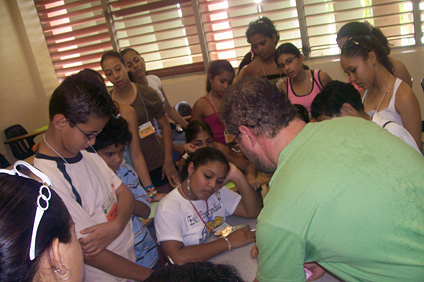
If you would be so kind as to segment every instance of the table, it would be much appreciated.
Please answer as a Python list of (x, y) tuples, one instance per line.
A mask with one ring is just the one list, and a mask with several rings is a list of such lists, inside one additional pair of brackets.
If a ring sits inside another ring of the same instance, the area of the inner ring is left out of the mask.
[[(217, 264), (224, 264), (233, 265), (237, 270), (242, 279), (247, 282), (254, 281), (256, 275), (257, 267), (257, 260), (250, 260), (250, 251), (254, 243), (250, 243), (242, 247), (230, 250), (220, 254), (208, 260)], [(245, 224), (249, 224), (250, 228), (255, 230), (256, 226), (256, 219), (247, 219), (236, 216), (231, 216), (227, 218), (227, 223), (233, 226)], [(322, 278), (314, 281), (323, 282), (339, 282), (341, 281), (326, 273)], [(206, 242), (212, 241), (217, 239), (217, 237), (212, 235), (207, 238)]]

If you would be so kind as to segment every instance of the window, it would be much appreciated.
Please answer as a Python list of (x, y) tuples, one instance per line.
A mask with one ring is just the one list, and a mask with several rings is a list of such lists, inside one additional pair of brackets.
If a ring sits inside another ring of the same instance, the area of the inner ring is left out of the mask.
[(383, 31), (392, 47), (423, 45), (424, 1), (388, 0), (250, 0), (61, 0), (34, 0), (39, 16), (58, 79), (84, 68), (100, 69), (99, 61), (103, 52), (113, 49), (118, 51), (128, 47), (136, 49), (144, 58), (149, 72), (162, 76), (198, 71), (203, 71), (210, 61), (221, 59), (229, 60), (235, 68), (243, 57), (251, 48), (244, 37), (248, 24), (260, 17), (268, 17), (273, 21), (280, 35), (280, 43), (291, 42), (303, 50), (307, 57), (315, 57), (339, 54), (339, 50), (336, 44), (336, 34), (342, 25), (348, 22), (366, 20)]

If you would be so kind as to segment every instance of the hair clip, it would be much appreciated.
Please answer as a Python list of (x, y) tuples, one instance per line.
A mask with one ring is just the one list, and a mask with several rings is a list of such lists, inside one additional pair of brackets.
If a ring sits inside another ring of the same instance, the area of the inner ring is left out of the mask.
[(11, 175), (17, 175), (24, 178), (33, 179), (21, 172), (23, 169), (27, 169), (36, 176), (41, 179), (42, 183), (39, 189), (39, 194), (36, 201), (37, 205), (32, 232), (30, 245), (29, 256), (31, 261), (35, 259), (35, 251), (36, 237), (38, 229), (40, 223), (44, 213), (49, 207), (49, 201), (51, 198), (51, 191), (52, 183), (50, 179), (43, 173), (29, 164), (23, 161), (17, 161), (14, 165), (12, 170), (0, 169), (0, 173), (5, 173)]

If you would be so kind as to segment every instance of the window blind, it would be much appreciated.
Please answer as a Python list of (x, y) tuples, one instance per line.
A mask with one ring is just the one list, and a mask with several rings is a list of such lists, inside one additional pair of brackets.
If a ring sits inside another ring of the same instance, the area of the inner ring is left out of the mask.
[(129, 47), (136, 49), (143, 57), (146, 62), (146, 66), (147, 70), (161, 76), (165, 75), (169, 73), (175, 74), (187, 71), (204, 71), (203, 57), (198, 35), (196, 23), (191, 1), (187, 0), (155, 1), (111, 0), (109, 3), (117, 42), (120, 50)]
[(414, 30), (413, 5), (412, 1), (382, 0), (355, 0), (337, 1), (315, 0), (304, 0), (304, 8), (307, 31), (307, 40), (306, 44), (309, 48), (310, 56), (313, 57), (339, 54), (339, 50), (336, 42), (337, 31), (346, 23), (353, 21), (367, 21), (375, 27), (380, 28), (388, 40), (391, 47), (415, 45), (414, 34)]
[(111, 39), (110, 38), (106, 21), (102, 12), (101, 0), (70, 1), (44, 0), (34, 0), (53, 64), (57, 76), (59, 80), (73, 73), (85, 68), (100, 69), (99, 61), (101, 56), (104, 51), (112, 49)]

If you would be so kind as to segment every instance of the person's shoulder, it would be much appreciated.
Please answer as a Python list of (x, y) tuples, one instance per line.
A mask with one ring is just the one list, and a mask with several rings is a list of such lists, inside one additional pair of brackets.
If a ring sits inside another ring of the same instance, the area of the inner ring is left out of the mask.
[(136, 83), (137, 89), (142, 96), (145, 97), (150, 97), (150, 96), (154, 97), (158, 99), (160, 99), (160, 98), (156, 91), (151, 87), (147, 85), (143, 85), (137, 84)]
[(397, 59), (390, 56), (389, 58), (393, 66), (393, 75), (394, 75), (399, 78), (409, 86), (413, 85), (412, 84), (411, 76), (407, 68), (403, 62)]
[(160, 83), (161, 81), (159, 77), (155, 75), (148, 75), (145, 77), (149, 80), (153, 81), (157, 83)]

